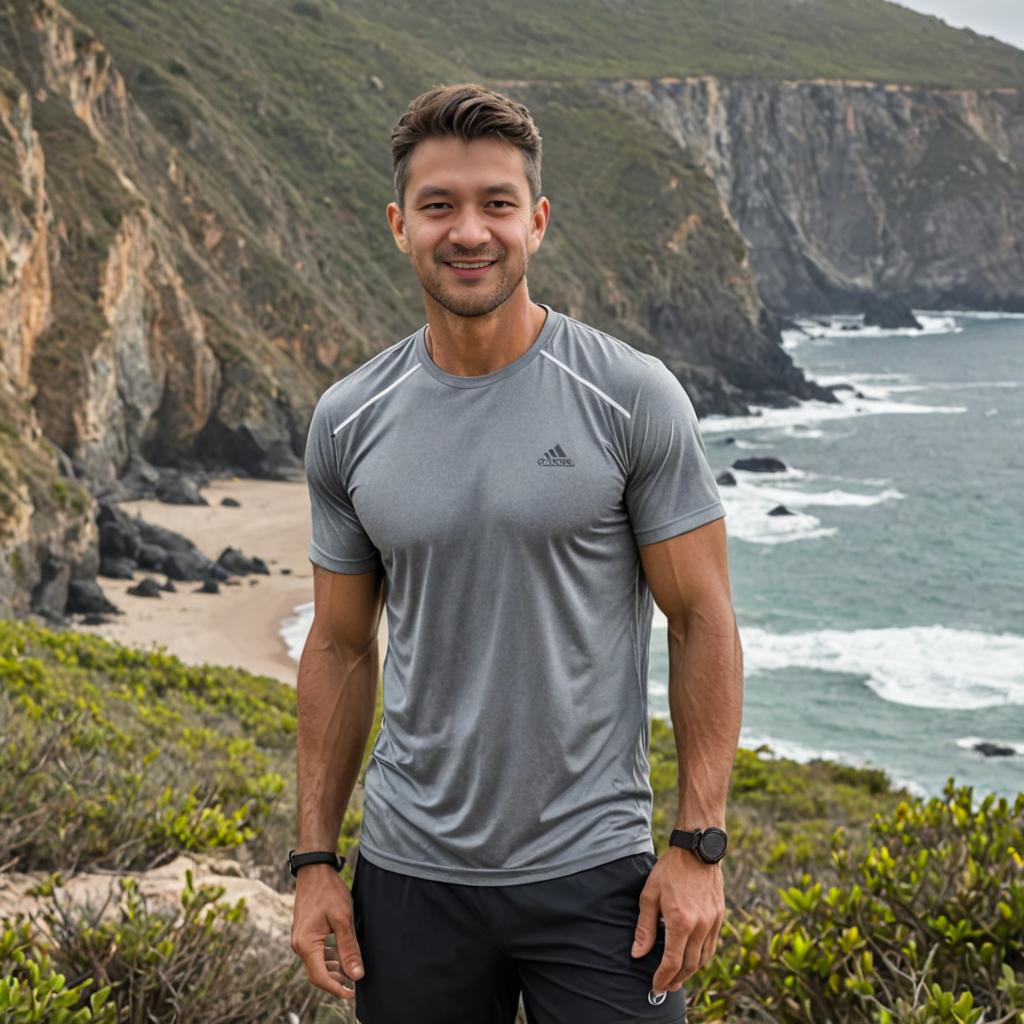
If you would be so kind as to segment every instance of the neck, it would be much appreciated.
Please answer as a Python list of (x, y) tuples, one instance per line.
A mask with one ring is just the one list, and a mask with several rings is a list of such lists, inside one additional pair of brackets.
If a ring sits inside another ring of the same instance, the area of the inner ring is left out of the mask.
[(490, 313), (479, 317), (464, 317), (453, 314), (438, 304), (431, 303), (428, 307), (428, 321), (424, 341), (432, 362), (447, 372), (461, 376), (482, 376), (495, 371), (512, 362), (528, 350), (540, 333), (547, 315), (544, 308), (530, 299), (523, 288), (522, 298), (515, 301), (515, 295)]

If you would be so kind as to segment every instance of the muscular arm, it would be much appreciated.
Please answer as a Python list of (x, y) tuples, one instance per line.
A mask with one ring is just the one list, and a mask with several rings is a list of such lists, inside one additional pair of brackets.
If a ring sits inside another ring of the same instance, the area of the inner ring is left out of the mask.
[[(300, 659), (297, 681), (298, 852), (336, 849), (341, 822), (359, 774), (375, 710), (379, 662), (377, 635), (383, 599), (382, 573), (339, 574), (314, 564), (314, 618)], [(302, 957), (312, 984), (350, 1000), (355, 990), (342, 982), (363, 976), (360, 950), (354, 934), (351, 895), (331, 865), (311, 864), (298, 870), (291, 947)], [(325, 949), (325, 937), (332, 932), (336, 935), (336, 951)]]
[(741, 643), (732, 605), (728, 574), (724, 520), (720, 519), (686, 534), (640, 548), (642, 565), (655, 601), (668, 619), (669, 703), (678, 759), (679, 781), (677, 828), (689, 829), (714, 825), (724, 829), (727, 792), (741, 725), (743, 693), (743, 664)]
[[(742, 649), (731, 600), (724, 519), (718, 519), (686, 533), (639, 548), (643, 569), (654, 599), (668, 620), (669, 666), (669, 701), (678, 760), (679, 785), (676, 827), (688, 829), (713, 825), (724, 828), (727, 792), (741, 724), (743, 689)], [(659, 916), (665, 920), (665, 951), (651, 982), (655, 992), (675, 990), (713, 955), (725, 912), (721, 865), (700, 863), (692, 852), (669, 846), (652, 870), (641, 896), (633, 956), (646, 954), (653, 945)]]
[(330, 572), (314, 564), (314, 618), (299, 662), (297, 696), (298, 851), (336, 848), (341, 822), (359, 774), (373, 718), (379, 670), (378, 633), (382, 595), (381, 576), (371, 573), (349, 575)]

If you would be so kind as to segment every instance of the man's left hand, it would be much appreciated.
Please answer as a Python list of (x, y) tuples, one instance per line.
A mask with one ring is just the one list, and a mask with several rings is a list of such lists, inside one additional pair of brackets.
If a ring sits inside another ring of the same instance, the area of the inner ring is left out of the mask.
[(713, 957), (725, 913), (724, 892), (720, 864), (704, 864), (690, 851), (670, 846), (652, 868), (639, 899), (640, 907), (632, 950), (632, 957), (643, 956), (653, 948), (656, 939), (659, 916), (665, 921), (665, 942), (663, 958), (652, 979), (652, 988), (656, 994), (679, 989), (685, 981)]

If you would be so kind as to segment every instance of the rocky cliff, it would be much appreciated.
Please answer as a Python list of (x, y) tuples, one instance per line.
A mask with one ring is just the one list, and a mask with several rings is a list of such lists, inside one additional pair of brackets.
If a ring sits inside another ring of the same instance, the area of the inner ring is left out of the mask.
[(878, 293), (900, 296), (913, 307), (1024, 310), (1024, 92), (1014, 88), (976, 90), (931, 88), (870, 81), (729, 81), (709, 76), (613, 81), (609, 91), (693, 153), (710, 174), (750, 248), (750, 259), (762, 298), (776, 312), (858, 312)]
[[(804, 378), (780, 345), (776, 313), (858, 309), (879, 291), (919, 305), (1023, 308), (1021, 257), (1023, 117), (1019, 89), (957, 89), (843, 80), (604, 74), (600, 57), (588, 76), (489, 78), (518, 58), (495, 37), (488, 66), (486, 18), (477, 44), (450, 51), (445, 38), (405, 36), (402, 18), (373, 22), (353, 3), (238, 3), (5, 0), (0, 32), (0, 612), (62, 614), (69, 582), (97, 570), (94, 498), (116, 493), (126, 473), (152, 481), (148, 463), (187, 470), (228, 465), (261, 476), (298, 475), (309, 413), (322, 389), (422, 322), (419, 285), (387, 234), (383, 210), (392, 197), (387, 132), (410, 97), (439, 79), (487, 81), (528, 104), (545, 136), (544, 187), (554, 209), (549, 233), (530, 267), (531, 294), (663, 358), (681, 378), (701, 414), (833, 395)], [(972, 41), (1012, 78), (1019, 62), (1011, 50)], [(530, 53), (558, 71), (545, 35)], [(890, 8), (872, 0), (870, 13), (875, 32)], [(959, 44), (958, 34), (930, 26), (936, 40)], [(642, 66), (645, 50), (631, 44), (629, 67)], [(843, 38), (855, 40), (857, 19), (846, 18)], [(780, 16), (797, 17), (782, 0), (773, 0)], [(747, 19), (738, 0), (723, 6)]]

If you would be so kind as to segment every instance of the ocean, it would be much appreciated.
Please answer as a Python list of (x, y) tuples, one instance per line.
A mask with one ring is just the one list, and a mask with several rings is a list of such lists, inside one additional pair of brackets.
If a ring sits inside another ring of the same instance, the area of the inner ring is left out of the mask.
[[(786, 349), (808, 377), (824, 384), (849, 383), (838, 404), (809, 401), (788, 409), (755, 409), (750, 417), (703, 417), (700, 427), (715, 474), (730, 468), (738, 484), (719, 488), (725, 505), (732, 593), (744, 651), (745, 693), (741, 745), (806, 762), (815, 757), (883, 768), (895, 782), (922, 796), (939, 795), (949, 775), (979, 796), (991, 792), (1012, 797), (1024, 790), (1024, 412), (1024, 315), (916, 310), (922, 330), (887, 331), (862, 327), (855, 317), (802, 319), (783, 336)], [(651, 713), (668, 718), (666, 621), (656, 608), (652, 634), (649, 684)], [(293, 657), (299, 658), (313, 610), (309, 604), (298, 606), (280, 630)], [(785, 472), (763, 473), (732, 469), (735, 459), (769, 455), (785, 462)], [(1014, 751), (1008, 756), (987, 756), (974, 748), (982, 740)], [(780, 504), (794, 515), (767, 515)]]

